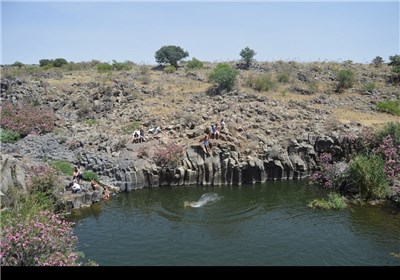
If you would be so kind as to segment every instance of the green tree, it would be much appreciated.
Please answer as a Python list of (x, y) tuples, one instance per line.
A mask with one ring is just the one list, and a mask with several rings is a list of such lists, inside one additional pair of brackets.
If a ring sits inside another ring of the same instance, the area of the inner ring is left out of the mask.
[(400, 66), (400, 55), (393, 55), (395, 56), (390, 56), (389, 58), (390, 62), (389, 65), (392, 66)]
[(43, 59), (39, 60), (39, 63), (40, 67), (43, 67), (53, 64), (53, 60), (47, 59)]
[(390, 62), (389, 65), (392, 66), (392, 70), (393, 74), (390, 78), (391, 82), (396, 83), (400, 83), (400, 55), (395, 55), (389, 57)]
[(20, 68), (24, 66), (24, 64), (22, 62), (16, 61), (12, 64), (10, 65), (13, 66)]
[(61, 66), (66, 65), (69, 63), (63, 58), (58, 58), (56, 59), (55, 59), (53, 63), (54, 67), (63, 67)]
[(376, 67), (378, 68), (378, 67), (382, 66), (383, 62), (384, 62), (382, 57), (378, 56), (377, 56), (372, 60), (372, 64)]
[(256, 55), (256, 52), (248, 47), (245, 48), (240, 51), (240, 55), (242, 58), (244, 60), (246, 69), (248, 69), (250, 66), (254, 56)]
[(228, 64), (224, 63), (219, 63), (216, 67), (210, 74), (209, 79), (217, 85), (219, 90), (221, 90), (225, 89), (229, 91), (232, 89), (236, 82), (237, 74), (238, 76), (239, 71)]
[(172, 45), (167, 45), (169, 46), (164, 46), (159, 49), (155, 54), (156, 63), (163, 64), (169, 63), (176, 68), (178, 68), (178, 62), (183, 59), (189, 56), (188, 52), (183, 50), (181, 47)]

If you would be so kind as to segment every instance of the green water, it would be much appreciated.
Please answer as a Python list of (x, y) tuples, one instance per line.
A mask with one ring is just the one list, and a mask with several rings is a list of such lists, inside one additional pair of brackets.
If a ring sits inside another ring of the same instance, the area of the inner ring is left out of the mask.
[[(304, 182), (291, 182), (271, 182), (261, 185), (210, 187), (184, 187), (145, 189), (116, 195), (108, 201), (95, 204), (90, 207), (73, 213), (70, 218), (76, 222), (75, 233), (79, 238), (79, 249), (85, 253), (87, 259), (91, 259), (102, 265), (283, 265), (400, 265), (400, 259), (394, 257), (390, 253), (400, 253), (400, 211), (389, 203), (379, 206), (352, 206), (342, 211), (326, 211), (307, 208), (307, 203), (314, 198), (327, 196), (325, 191), (314, 187), (306, 186)], [(198, 201), (204, 193), (216, 193), (219, 199), (209, 202), (198, 208), (183, 208), (184, 201)]]

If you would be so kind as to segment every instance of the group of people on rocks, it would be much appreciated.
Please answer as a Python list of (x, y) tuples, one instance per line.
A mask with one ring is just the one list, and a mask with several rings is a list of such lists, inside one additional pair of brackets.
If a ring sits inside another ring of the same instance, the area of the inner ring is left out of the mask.
[[(132, 134), (132, 142), (135, 143), (139, 143), (146, 142), (147, 140), (145, 136), (144, 128), (143, 125), (141, 125), (139, 130), (135, 130)], [(161, 130), (160, 126), (156, 126), (158, 127), (153, 127), (147, 130), (149, 134), (153, 134), (155, 135), (161, 132)]]
[[(75, 194), (78, 193), (82, 192), (82, 184), (83, 176), (81, 170), (80, 172), (80, 167), (76, 166), (74, 169), (72, 181), (66, 188), (66, 191), (70, 191)], [(93, 191), (98, 190), (102, 189), (101, 188), (100, 184), (94, 179), (92, 179), (91, 182), (91, 186)], [(110, 198), (110, 194), (108, 189), (104, 186), (103, 188), (102, 197), (105, 201), (106, 200)]]
[(142, 124), (139, 130), (135, 130), (132, 135), (132, 142), (135, 143), (139, 143), (146, 142), (146, 138), (145, 137), (143, 125)]
[(213, 124), (211, 124), (211, 129), (207, 129), (206, 133), (202, 138), (200, 141), (202, 143), (203, 151), (204, 151), (206, 155), (211, 155), (211, 150), (212, 146), (210, 142), (210, 139), (219, 139), (221, 131), (224, 129), (225, 125), (224, 119), (221, 119), (219, 126), (217, 123)]

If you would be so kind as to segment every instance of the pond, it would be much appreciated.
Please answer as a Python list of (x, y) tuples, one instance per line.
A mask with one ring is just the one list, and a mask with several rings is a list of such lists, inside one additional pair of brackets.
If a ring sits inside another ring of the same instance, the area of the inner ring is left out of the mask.
[(365, 206), (353, 205), (341, 211), (312, 209), (307, 206), (308, 202), (317, 197), (326, 197), (326, 191), (299, 181), (277, 181), (264, 184), (213, 187), (191, 186), (145, 189), (115, 195), (110, 200), (97, 203), (90, 207), (73, 212), (69, 219), (76, 222), (75, 233), (79, 238), (78, 249), (84, 252), (86, 260), (94, 260), (100, 265), (122, 265), (126, 266), (147, 265), (222, 265), (289, 265), (293, 266), (302, 265), (400, 265), (400, 259), (392, 255), (400, 252), (400, 210), (388, 202), (379, 206)]

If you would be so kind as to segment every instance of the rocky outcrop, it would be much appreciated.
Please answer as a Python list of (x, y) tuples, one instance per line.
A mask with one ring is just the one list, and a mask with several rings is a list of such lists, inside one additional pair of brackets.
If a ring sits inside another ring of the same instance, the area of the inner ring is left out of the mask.
[[(193, 144), (186, 148), (181, 164), (174, 168), (156, 166), (150, 158), (139, 158), (137, 150), (139, 146), (145, 147), (151, 144), (145, 143), (126, 147), (121, 150), (118, 157), (114, 157), (109, 154), (88, 152), (83, 146), (69, 150), (59, 136), (52, 134), (47, 134), (42, 136), (30, 135), (15, 144), (5, 144), (5, 150), (17, 154), (23, 154), (37, 160), (63, 160), (82, 167), (87, 170), (92, 170), (123, 191), (129, 191), (146, 187), (154, 187), (188, 185), (209, 185), (216, 186), (224, 184), (235, 185), (257, 183), (263, 183), (269, 180), (281, 180), (302, 179), (308, 177), (318, 166), (318, 158), (319, 154), (326, 152), (336, 155), (338, 160), (346, 156), (346, 151), (352, 150), (348, 146), (352, 143), (334, 135), (304, 135), (295, 139), (291, 139), (286, 146), (275, 143), (271, 145), (266, 144), (261, 151), (251, 151), (246, 156), (245, 152), (240, 152), (236, 145), (224, 140), (217, 140), (212, 151), (212, 155), (206, 155), (199, 144)], [(11, 182), (25, 186), (24, 178), (20, 176), (20, 172), (12, 173), (13, 168), (18, 171), (21, 167), (15, 164), (15, 157), (4, 155), (2, 162), (4, 173), (2, 177), (2, 189)], [(232, 135), (228, 132), (221, 135), (223, 139), (229, 139)]]

